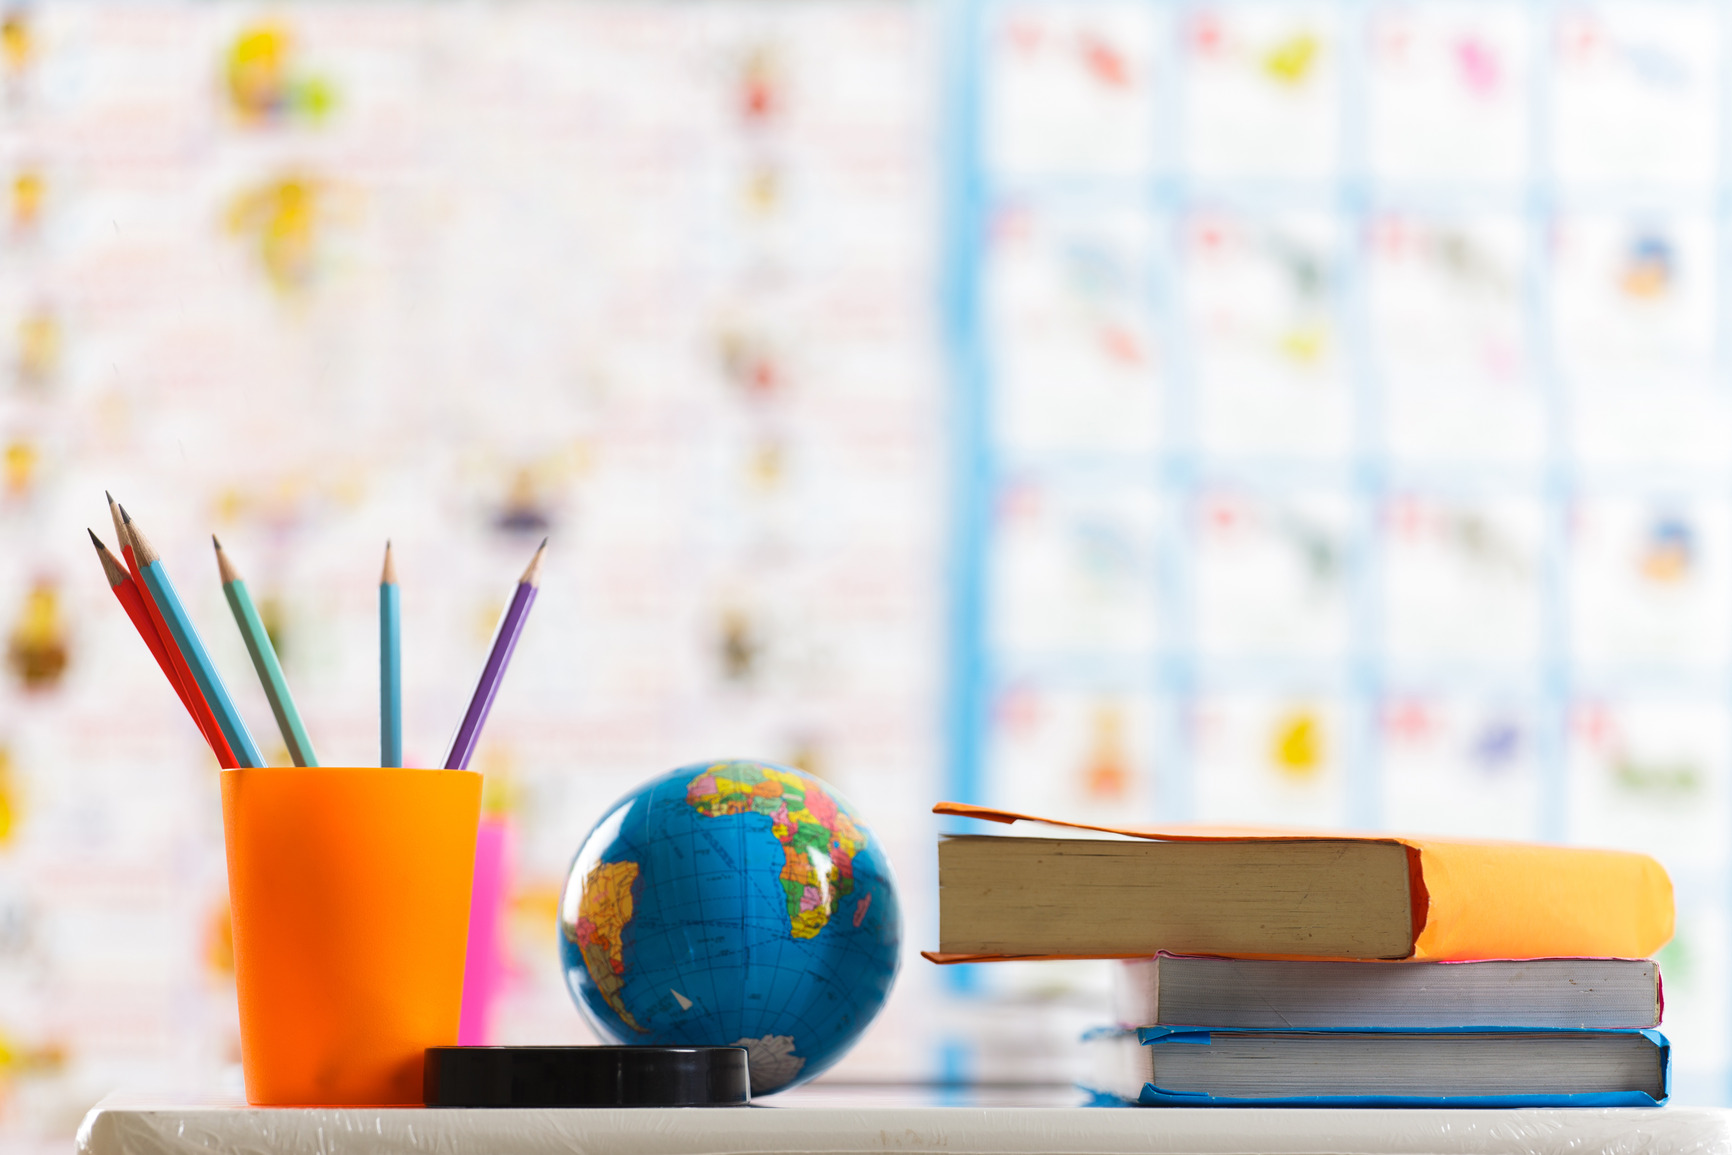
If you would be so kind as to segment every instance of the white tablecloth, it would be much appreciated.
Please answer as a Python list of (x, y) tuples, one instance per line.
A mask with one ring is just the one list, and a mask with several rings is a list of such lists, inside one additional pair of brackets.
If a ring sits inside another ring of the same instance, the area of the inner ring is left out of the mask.
[(1732, 1111), (1695, 1108), (1553, 1110), (1402, 1110), (1097, 1108), (1070, 1106), (939, 1106), (935, 1102), (1063, 1101), (1069, 1096), (1035, 1090), (965, 1093), (812, 1088), (732, 1109), (258, 1109), (215, 1101), (182, 1103), (112, 1096), (90, 1111), (77, 1137), (80, 1155), (462, 1155), (727, 1155), (896, 1153), (903, 1155), (1465, 1155), (1633, 1155), (1640, 1153), (1732, 1153)]

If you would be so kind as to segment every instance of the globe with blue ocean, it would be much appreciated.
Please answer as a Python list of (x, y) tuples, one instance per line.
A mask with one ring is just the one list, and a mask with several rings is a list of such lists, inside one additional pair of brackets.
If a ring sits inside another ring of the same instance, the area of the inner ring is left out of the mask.
[(900, 961), (900, 912), (894, 880), (882, 847), (845, 799), (814, 775), (774, 763), (739, 760), (694, 764), (655, 779), (620, 801), (588, 836), (573, 862), (560, 902), (560, 950), (567, 983), (580, 1010), (603, 1038), (622, 1044), (746, 1046), (753, 1094), (769, 1094), (808, 1080), (838, 1061), (875, 1017), (889, 995)]

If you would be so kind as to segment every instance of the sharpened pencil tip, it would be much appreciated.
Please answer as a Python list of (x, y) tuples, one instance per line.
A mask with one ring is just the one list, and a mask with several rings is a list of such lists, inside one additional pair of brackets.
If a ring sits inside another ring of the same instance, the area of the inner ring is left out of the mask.
[(538, 585), (542, 562), (548, 540), (544, 538), (521, 578), (519, 584)]
[(116, 549), (124, 553), (131, 544), (129, 535), (126, 525), (121, 516), (119, 507), (110, 494), (104, 492), (108, 498), (111, 520), (117, 541)]
[(143, 569), (159, 559), (159, 555), (143, 533), (126, 515), (124, 507), (120, 507), (125, 526), (135, 553), (137, 564)]
[(238, 571), (222, 546), (216, 535), (212, 533), (212, 540), (215, 547), (215, 554), (219, 570), (219, 581), (225, 586), (241, 580)]
[(397, 585), (397, 576), (394, 564), (394, 558), (391, 541), (388, 539), (386, 544), (380, 581), (380, 585)]
[(128, 526), (132, 526), (132, 520), (123, 505), (116, 504), (124, 523)]
[(128, 579), (128, 574), (121, 564), (92, 531), (87, 529), (98, 556), (108, 582), (111, 588), (119, 586)]

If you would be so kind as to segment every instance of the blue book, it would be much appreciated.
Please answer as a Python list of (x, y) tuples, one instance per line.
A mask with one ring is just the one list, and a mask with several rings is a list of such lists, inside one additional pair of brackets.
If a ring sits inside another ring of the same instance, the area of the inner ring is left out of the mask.
[(1511, 1028), (1461, 1028), (1279, 1031), (1150, 1026), (1139, 1030), (1102, 1030), (1085, 1037), (1094, 1070), (1083, 1085), (1092, 1092), (1147, 1105), (1195, 1106), (1454, 1107), (1650, 1107), (1664, 1104), (1670, 1093), (1670, 1043), (1656, 1030), (1598, 1030)]

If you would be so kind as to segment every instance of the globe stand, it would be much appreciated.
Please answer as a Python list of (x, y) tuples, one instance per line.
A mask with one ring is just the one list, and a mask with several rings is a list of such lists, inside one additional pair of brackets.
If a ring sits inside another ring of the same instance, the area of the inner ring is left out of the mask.
[(616, 1046), (505, 1046), (497, 1047), (436, 1047), (425, 1050), (424, 1097), (428, 1107), (715, 1107), (747, 1105), (751, 1099), (747, 1051), (744, 1047)]

